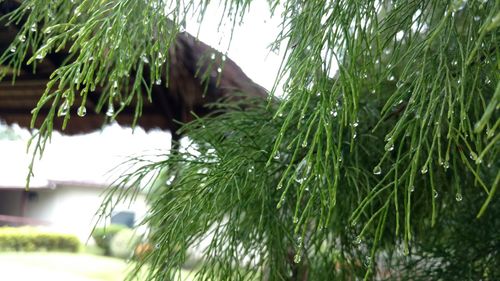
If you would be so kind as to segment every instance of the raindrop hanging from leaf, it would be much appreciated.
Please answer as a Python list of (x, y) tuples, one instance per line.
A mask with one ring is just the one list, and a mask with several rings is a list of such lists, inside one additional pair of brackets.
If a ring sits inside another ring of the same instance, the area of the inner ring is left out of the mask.
[(301, 184), (306, 181), (309, 175), (310, 169), (305, 159), (303, 159), (298, 165), (296, 170), (295, 177), (295, 181), (300, 184)]
[(106, 116), (111, 117), (113, 116), (115, 112), (114, 109), (113, 103), (109, 103), (108, 108), (106, 112)]
[(69, 112), (69, 104), (68, 100), (65, 100), (61, 105), (59, 108), (57, 115), (58, 117), (62, 117), (67, 115)]
[(86, 115), (87, 111), (85, 106), (83, 105), (82, 105), (78, 108), (77, 113), (77, 115), (80, 117), (84, 117)]

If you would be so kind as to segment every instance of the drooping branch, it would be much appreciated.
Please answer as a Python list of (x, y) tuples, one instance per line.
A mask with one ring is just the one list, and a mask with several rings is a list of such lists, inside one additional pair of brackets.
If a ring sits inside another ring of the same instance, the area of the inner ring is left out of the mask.
[[(143, 87), (142, 115), (137, 124), (145, 129), (158, 128), (169, 130), (174, 135), (174, 139), (178, 138), (177, 131), (182, 123), (190, 122), (195, 116), (204, 116), (213, 110), (207, 106), (222, 99), (236, 100), (243, 96), (264, 97), (268, 94), (265, 89), (252, 81), (233, 60), (186, 32), (177, 33), (175, 41), (171, 44), (166, 56), (167, 67), (151, 87), (151, 100), (148, 101), (148, 87)], [(69, 44), (58, 52), (48, 54), (42, 59), (37, 61), (33, 70), (25, 62), (36, 53), (30, 48), (18, 74), (15, 70), (9, 71), (6, 62), (0, 69), (6, 70), (7, 75), (0, 84), (0, 118), (9, 123), (17, 123), (28, 128), (31, 118), (31, 111), (36, 105), (45, 89), (45, 84), (50, 80), (50, 76), (59, 68), (70, 64), (76, 55), (69, 53), (73, 45)], [(105, 86), (98, 86), (86, 95), (86, 118), (72, 118), (63, 132), (71, 134), (88, 132), (100, 128), (106, 119), (105, 114), (98, 114), (104, 108), (102, 96)], [(12, 24), (0, 27), (0, 53), (9, 54), (21, 26), (26, 23), (21, 22), (16, 25)], [(117, 122), (123, 125), (132, 125), (135, 120), (135, 104), (131, 104), (115, 116)], [(132, 70), (128, 84), (122, 87), (120, 91), (125, 91), (140, 79), (139, 83), (153, 79), (148, 67), (144, 67), (140, 76)], [(0, 16), (8, 14), (20, 7), (20, 3), (16, 1), (6, 1), (0, 4)], [(38, 112), (36, 127), (46, 118), (50, 108), (49, 103)], [(61, 128), (65, 115), (53, 119), (55, 129)], [(68, 108), (69, 112), (76, 112), (82, 98), (77, 95), (74, 108)], [(15, 78), (17, 82), (11, 86), (8, 80)], [(152, 63), (147, 58), (143, 58), (145, 65)]]

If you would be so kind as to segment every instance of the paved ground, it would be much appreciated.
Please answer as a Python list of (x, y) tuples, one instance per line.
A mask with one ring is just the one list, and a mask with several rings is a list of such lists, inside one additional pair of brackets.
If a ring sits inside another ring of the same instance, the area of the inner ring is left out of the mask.
[[(0, 281), (122, 281), (125, 279), (127, 270), (129, 267), (123, 260), (119, 259), (87, 254), (57, 253), (4, 253), (0, 252)], [(184, 270), (181, 274), (182, 280), (188, 281), (192, 280), (192, 274)], [(139, 279), (137, 281), (144, 281)]]
[(127, 266), (122, 260), (83, 254), (55, 253), (0, 253), (0, 280), (5, 281), (72, 281), (122, 281), (125, 275)]

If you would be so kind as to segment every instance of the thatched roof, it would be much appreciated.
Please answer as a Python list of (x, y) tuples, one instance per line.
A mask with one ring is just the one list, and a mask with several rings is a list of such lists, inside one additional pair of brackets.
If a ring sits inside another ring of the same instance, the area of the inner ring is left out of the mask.
[[(163, 85), (153, 86), (153, 102), (144, 104), (143, 112), (138, 125), (146, 129), (157, 128), (165, 129), (175, 132), (179, 126), (174, 120), (188, 123), (192, 118), (191, 112), (195, 112), (197, 116), (202, 116), (210, 111), (204, 106), (222, 97), (228, 98), (236, 92), (242, 92), (254, 96), (266, 96), (266, 90), (251, 81), (232, 60), (226, 59), (219, 83), (215, 83), (217, 78), (212, 77), (206, 94), (202, 95), (204, 89), (201, 85), (200, 79), (195, 77), (195, 73), (204, 54), (217, 51), (187, 33), (180, 33), (174, 47), (169, 50), (170, 60), (169, 78), (162, 81), (169, 81), (169, 89)], [(36, 64), (35, 73), (32, 66), (24, 64), (20, 74), (12, 84), (12, 76), (4, 77), (0, 84), (0, 119), (10, 124), (16, 123), (24, 127), (29, 127), (31, 119), (31, 111), (35, 106), (49, 79), (50, 74), (58, 67), (62, 65), (65, 58), (64, 52), (50, 54)], [(71, 134), (92, 131), (101, 127), (105, 121), (105, 114), (97, 114), (95, 110), (100, 92), (100, 88), (90, 94), (86, 105), (88, 114), (82, 119), (73, 114), (64, 133)], [(4, 23), (0, 23), (0, 53), (6, 52), (16, 36), (20, 27), (12, 25), (6, 27)], [(134, 116), (133, 106), (126, 110), (121, 112), (117, 119), (118, 123), (127, 125), (132, 123)], [(18, 7), (19, 3), (15, 0), (0, 1), (0, 17)], [(45, 108), (40, 114), (36, 125), (40, 124), (49, 108)], [(63, 118), (56, 118), (54, 129), (61, 128)], [(77, 110), (72, 108), (73, 113)]]

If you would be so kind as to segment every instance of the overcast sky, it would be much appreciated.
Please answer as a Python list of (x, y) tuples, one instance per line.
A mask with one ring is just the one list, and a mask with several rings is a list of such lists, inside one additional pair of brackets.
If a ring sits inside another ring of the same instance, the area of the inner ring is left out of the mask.
[(275, 39), (280, 31), (279, 26), (281, 19), (280, 14), (282, 11), (278, 8), (274, 16), (271, 15), (269, 6), (266, 0), (251, 1), (252, 3), (249, 10), (244, 18), (241, 26), (236, 26), (231, 42), (229, 42), (232, 23), (228, 18), (220, 24), (222, 12), (224, 7), (215, 4), (211, 4), (206, 12), (202, 25), (198, 24), (195, 18), (187, 21), (186, 26), (186, 30), (192, 34), (197, 35), (200, 40), (224, 53), (229, 45), (228, 56), (235, 61), (252, 80), (267, 89), (271, 90), (276, 78), (281, 61), (281, 55), (270, 51), (268, 47)]

